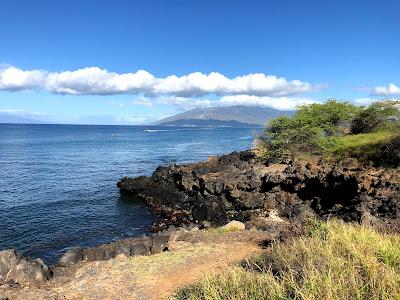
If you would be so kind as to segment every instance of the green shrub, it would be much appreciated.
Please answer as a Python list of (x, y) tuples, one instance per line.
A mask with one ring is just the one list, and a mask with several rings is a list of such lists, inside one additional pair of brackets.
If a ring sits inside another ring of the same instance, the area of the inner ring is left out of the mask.
[(316, 219), (311, 219), (310, 221), (309, 219), (309, 224), (306, 224), (306, 233), (310, 236), (321, 238), (325, 238), (327, 236), (328, 230), (328, 226), (326, 222)]
[(400, 165), (400, 129), (398, 134), (394, 134), (392, 138), (388, 140), (380, 146), (379, 150), (374, 154), (373, 160), (385, 165), (391, 166), (395, 167)]
[(351, 128), (351, 132), (355, 134), (372, 132), (378, 129), (385, 128), (392, 125), (400, 120), (400, 112), (398, 102), (394, 101), (384, 101), (380, 102), (374, 103), (369, 106), (362, 109), (358, 113), (352, 121)]
[(324, 132), (325, 136), (332, 136), (340, 134), (341, 125), (346, 126), (356, 116), (360, 109), (359, 107), (349, 103), (345, 102), (339, 102), (335, 100), (329, 100), (325, 103), (321, 104), (316, 104), (306, 105), (300, 106), (298, 111), (295, 116), (296, 119), (298, 119), (300, 124), (306, 124), (311, 127), (318, 128)]
[(269, 126), (264, 131), (264, 135), (257, 140), (257, 148), (259, 152), (264, 151), (264, 158), (276, 160), (283, 160), (300, 153), (311, 153), (315, 154), (320, 152), (321, 149), (318, 143), (319, 138), (322, 133), (320, 129), (307, 124), (300, 124), (296, 118), (280, 117), (279, 118), (272, 120)]
[(343, 134), (343, 125), (350, 122), (358, 111), (358, 107), (348, 103), (344, 103), (333, 100), (331, 100), (323, 104), (314, 104), (305, 106), (301, 106), (295, 115), (291, 117), (279, 117), (271, 121), (265, 129), (263, 135), (256, 140), (254, 150), (257, 155), (266, 159), (276, 161), (281, 161), (291, 157), (306, 154), (310, 154), (314, 155), (323, 153), (327, 142), (334, 142), (325, 140), (327, 137), (339, 135)]
[(321, 155), (343, 157), (354, 157), (361, 160), (371, 160), (376, 163), (396, 166), (400, 164), (399, 144), (400, 120), (399, 102), (393, 101), (387, 101), (376, 103), (364, 108), (347, 103), (331, 100), (323, 104), (315, 104), (303, 106), (291, 117), (280, 117), (272, 120), (264, 130), (263, 135), (255, 140), (254, 151), (257, 156), (273, 162), (280, 161), (285, 161), (294, 157)]

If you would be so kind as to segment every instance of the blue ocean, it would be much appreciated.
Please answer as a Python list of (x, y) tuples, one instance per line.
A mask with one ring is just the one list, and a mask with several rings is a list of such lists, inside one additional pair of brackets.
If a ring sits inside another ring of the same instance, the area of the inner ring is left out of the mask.
[(40, 125), (0, 124), (0, 250), (14, 248), (32, 257), (41, 257), (48, 263), (54, 263), (69, 248), (75, 246), (92, 246), (128, 237), (138, 236), (148, 233), (154, 218), (141, 202), (121, 198), (116, 182), (123, 176), (151, 175), (157, 166), (175, 163), (189, 163), (203, 160), (210, 156), (247, 149), (251, 146), (254, 134), (252, 128), (199, 128), (155, 127), (125, 126)]

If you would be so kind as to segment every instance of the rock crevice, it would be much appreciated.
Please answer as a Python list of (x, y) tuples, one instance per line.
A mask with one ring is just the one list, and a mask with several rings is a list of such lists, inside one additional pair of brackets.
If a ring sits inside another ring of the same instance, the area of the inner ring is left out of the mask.
[(255, 226), (260, 229), (268, 225), (268, 216), (272, 210), (282, 218), (292, 222), (300, 221), (307, 216), (313, 215), (324, 218), (336, 216), (347, 221), (363, 221), (367, 215), (392, 225), (397, 224), (400, 213), (400, 181), (398, 169), (378, 169), (368, 165), (363, 165), (354, 160), (335, 162), (329, 162), (319, 158), (312, 161), (296, 161), (278, 164), (267, 164), (248, 151), (211, 158), (207, 161), (194, 164), (158, 167), (151, 177), (123, 178), (118, 184), (121, 192), (142, 198), (160, 218), (153, 229), (160, 230), (174, 224), (203, 223), (218, 227), (234, 219), (243, 222), (249, 227)]

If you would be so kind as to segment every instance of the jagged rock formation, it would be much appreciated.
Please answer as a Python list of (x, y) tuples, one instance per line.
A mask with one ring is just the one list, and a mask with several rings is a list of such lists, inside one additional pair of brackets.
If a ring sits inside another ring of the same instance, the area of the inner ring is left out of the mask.
[(205, 162), (190, 165), (159, 167), (151, 177), (123, 178), (118, 184), (121, 192), (142, 198), (160, 218), (154, 229), (158, 230), (172, 224), (200, 223), (204, 225), (220, 226), (232, 220), (244, 222), (249, 227), (253, 226), (262, 229), (280, 222), (300, 222), (311, 215), (316, 215), (320, 217), (336, 216), (348, 221), (356, 221), (366, 223), (396, 225), (400, 218), (400, 178), (398, 170), (388, 169), (379, 169), (366, 165), (362, 165), (354, 160), (335, 162), (327, 162), (321, 159), (313, 161), (295, 161), (283, 164), (268, 164), (257, 158), (249, 151), (211, 158)]
[(75, 264), (82, 260), (93, 261), (109, 260), (118, 256), (125, 256), (125, 257), (141, 255), (149, 255), (159, 253), (168, 250), (168, 246), (172, 235), (176, 233), (173, 227), (171, 230), (167, 230), (151, 236), (147, 236), (125, 239), (93, 247), (86, 248), (76, 247), (69, 249), (60, 259), (58, 265), (67, 267)]
[(47, 267), (41, 259), (32, 259), (28, 257), (24, 257), (18, 252), (14, 250), (4, 250), (0, 252), (0, 285), (7, 283), (10, 284), (26, 285), (39, 284), (43, 283), (51, 278), (52, 274), (51, 270)]

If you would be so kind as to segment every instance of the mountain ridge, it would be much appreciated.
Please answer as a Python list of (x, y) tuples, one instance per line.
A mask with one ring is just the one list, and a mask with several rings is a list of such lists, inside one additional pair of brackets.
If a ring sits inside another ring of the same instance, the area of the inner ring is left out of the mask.
[(169, 117), (168, 117), (153, 123), (153, 125), (180, 125), (183, 123), (197, 123), (201, 122), (204, 126), (210, 123), (211, 127), (213, 123), (218, 122), (222, 127), (225, 122), (230, 127), (229, 123), (233, 122), (250, 125), (255, 125), (262, 126), (269, 120), (281, 116), (288, 116), (294, 113), (291, 111), (282, 111), (269, 107), (236, 105), (238, 106), (215, 107), (209, 108), (197, 108)]

